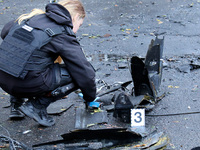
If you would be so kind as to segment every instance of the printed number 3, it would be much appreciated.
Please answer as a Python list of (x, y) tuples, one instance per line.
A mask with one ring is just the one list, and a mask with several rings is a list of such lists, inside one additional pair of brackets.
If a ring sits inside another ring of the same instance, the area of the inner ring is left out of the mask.
[(137, 118), (133, 120), (137, 123), (140, 123), (142, 121), (142, 117), (140, 116), (142, 116), (141, 112), (136, 112), (135, 115)]
[(132, 109), (131, 112), (131, 126), (145, 126), (145, 110), (143, 109)]

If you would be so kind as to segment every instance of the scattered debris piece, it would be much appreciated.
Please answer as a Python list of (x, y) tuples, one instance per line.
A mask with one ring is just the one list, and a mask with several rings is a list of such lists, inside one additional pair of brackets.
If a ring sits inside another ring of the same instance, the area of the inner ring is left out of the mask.
[(27, 130), (23, 132), (23, 134), (27, 134), (27, 133), (31, 132), (31, 130)]
[(146, 137), (152, 133), (156, 131), (156, 130), (155, 126), (151, 126), (147, 125), (145, 126), (136, 126), (128, 128), (128, 130), (132, 131), (144, 138), (145, 137)]
[(192, 150), (199, 150), (200, 148), (200, 147), (196, 147), (194, 148), (190, 149)]
[(112, 92), (117, 91), (117, 90), (126, 88), (132, 81), (128, 81), (126, 82), (125, 82), (121, 84), (115, 85), (117, 86), (111, 86), (113, 87), (105, 90), (106, 91), (101, 90), (103, 91), (98, 91), (100, 92), (96, 95), (99, 97), (104, 96), (102, 95), (108, 94)]
[(116, 94), (114, 100), (115, 105), (114, 106), (114, 112), (113, 116), (117, 118), (120, 118), (122, 122), (129, 123), (130, 121), (130, 113), (131, 109), (138, 108), (143, 108), (147, 111), (149, 111), (153, 109), (157, 101), (158, 91), (161, 83), (163, 63), (162, 59), (163, 49), (164, 38), (159, 40), (156, 36), (156, 40), (152, 40), (146, 55), (145, 62), (140, 58), (134, 55), (131, 59), (131, 73), (134, 85), (134, 94), (129, 92), (129, 93), (124, 90), (119, 93)]
[(156, 103), (164, 97), (165, 96), (161, 96), (158, 98), (154, 99), (154, 98), (150, 96), (144, 95), (137, 96), (135, 97), (131, 95), (126, 93), (127, 92), (119, 92), (115, 94), (114, 99), (114, 111), (113, 116), (118, 119), (125, 123), (130, 123), (131, 113), (131, 109), (142, 108), (140, 109), (145, 109), (145, 111), (150, 111), (154, 108)]
[(146, 94), (154, 96), (155, 95), (154, 93), (156, 92), (152, 91), (150, 84), (149, 78), (148, 76), (148, 72), (143, 61), (139, 58), (139, 57), (135, 56), (131, 58), (131, 73), (134, 84), (134, 90), (135, 96), (143, 95), (147, 95)]
[(200, 65), (192, 64), (186, 64), (182, 65), (176, 68), (181, 72), (186, 73), (190, 73), (191, 70), (195, 70), (200, 68)]
[(64, 144), (64, 147), (74, 149), (72, 148), (81, 149), (97, 149), (106, 148), (118, 150), (119, 149), (132, 149), (137, 148), (144, 149), (148, 148), (149, 149), (161, 148), (167, 145), (168, 143), (168, 137), (167, 137), (161, 132), (159, 133), (155, 130), (147, 134), (147, 136), (142, 137), (141, 135), (137, 133), (126, 128), (113, 128), (111, 129), (92, 129), (76, 130), (72, 131), (69, 133), (61, 135), (63, 139), (64, 140), (53, 141), (51, 142), (38, 144), (33, 146), (34, 147), (39, 147), (47, 145)]
[(1, 145), (0, 149), (4, 150), (3, 149), (5, 148), (5, 150), (9, 148), (11, 150), (20, 150), (18, 149), (23, 150), (30, 150), (32, 149), (28, 147), (22, 143), (12, 139), (12, 138), (9, 137), (4, 135), (0, 135), (0, 147)]
[(118, 69), (124, 69), (128, 68), (128, 65), (125, 63), (118, 63)]
[(110, 34), (105, 34), (104, 37), (110, 37), (112, 35)]
[(130, 118), (131, 120), (130, 114), (131, 116), (130, 112), (130, 108), (131, 109), (135, 108), (141, 103), (143, 96), (134, 97), (130, 95), (125, 92), (119, 92), (115, 94), (114, 99), (114, 111), (113, 116), (120, 119), (121, 121), (126, 123), (130, 123)]
[(153, 133), (145, 138), (144, 139), (142, 142), (143, 144), (140, 145), (145, 145), (140, 147), (141, 148), (148, 148), (152, 145), (158, 142), (160, 137), (161, 137), (163, 133), (161, 132), (159, 133)]
[(47, 107), (47, 113), (51, 115), (58, 115), (66, 111), (73, 106), (73, 104), (70, 100), (66, 99), (68, 100), (64, 99), (63, 99), (58, 101), (57, 101), (49, 105), (49, 107)]
[(87, 109), (81, 108), (76, 108), (76, 115), (75, 128), (78, 129), (83, 129), (89, 127), (89, 126), (101, 123), (105, 123), (108, 122), (107, 112), (105, 111), (92, 112)]
[(161, 83), (162, 74), (163, 64), (163, 53), (164, 37), (162, 39), (158, 39), (156, 36), (156, 39), (151, 41), (151, 43), (147, 52), (145, 59), (145, 68), (147, 68), (150, 85), (154, 95), (151, 95), (155, 97), (156, 97)]

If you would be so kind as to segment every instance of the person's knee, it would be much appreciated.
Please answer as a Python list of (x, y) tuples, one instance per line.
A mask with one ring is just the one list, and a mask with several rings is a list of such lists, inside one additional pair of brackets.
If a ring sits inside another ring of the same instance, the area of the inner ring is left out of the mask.
[(55, 64), (53, 68), (54, 76), (54, 80), (53, 78), (51, 89), (53, 90), (61, 86), (68, 85), (66, 84), (72, 83), (72, 79), (69, 73), (65, 67), (65, 65), (61, 64)]
[(61, 86), (66, 85), (70, 83), (72, 83), (72, 78), (66, 68), (62, 67), (61, 68), (60, 70), (61, 74), (61, 79), (60, 84)]

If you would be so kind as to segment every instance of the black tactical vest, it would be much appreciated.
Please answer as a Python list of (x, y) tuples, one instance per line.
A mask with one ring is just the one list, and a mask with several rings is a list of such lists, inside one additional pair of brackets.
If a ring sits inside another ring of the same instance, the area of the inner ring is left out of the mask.
[[(40, 51), (40, 48), (46, 44), (51, 40), (53, 36), (60, 34), (64, 32), (70, 32), (70, 34), (72, 34), (72, 30), (68, 27), (58, 26), (51, 28), (42, 29), (36, 28), (32, 28), (32, 27), (28, 25), (28, 22), (24, 22), (19, 25), (17, 22), (12, 28), (11, 28), (8, 34), (3, 41), (0, 46), (0, 70), (1, 70), (15, 77), (24, 78), (29, 70), (41, 70), (43, 66), (42, 65), (38, 66), (31, 62), (31, 56), (33, 52), (38, 54), (39, 55), (43, 55), (45, 54)], [(45, 63), (48, 63), (48, 60), (46, 60)], [(34, 60), (32, 60), (32, 62), (34, 62)], [(28, 60), (29, 62), (27, 65)]]

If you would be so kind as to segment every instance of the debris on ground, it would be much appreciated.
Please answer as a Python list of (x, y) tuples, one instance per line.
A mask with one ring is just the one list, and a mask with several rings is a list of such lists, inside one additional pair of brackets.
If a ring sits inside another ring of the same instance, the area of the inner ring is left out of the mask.
[(3, 150), (9, 150), (7, 149), (12, 150), (31, 150), (31, 148), (29, 148), (24, 144), (13, 139), (9, 137), (4, 135), (0, 135), (0, 149)]
[(93, 111), (93, 112), (88, 110), (84, 108), (76, 108), (76, 115), (75, 128), (78, 129), (84, 129), (91, 126), (102, 123), (107, 123), (108, 121), (107, 112), (105, 111), (99, 111), (97, 112)]
[(200, 68), (200, 65), (194, 64), (183, 64), (185, 65), (181, 65), (176, 68), (181, 72), (186, 73), (190, 73), (190, 71), (195, 70)]
[(61, 135), (63, 139), (63, 140), (49, 142), (47, 143), (43, 143), (36, 145), (34, 145), (35, 149), (37, 147), (42, 147), (47, 149), (50, 145), (61, 145), (68, 149), (101, 149), (106, 148), (118, 150), (119, 149), (146, 149), (148, 148), (154, 150), (152, 149), (157, 149), (165, 147), (168, 143), (170, 139), (161, 132), (157, 132), (155, 129), (153, 132), (148, 133), (148, 135), (143, 137), (139, 134), (136, 132), (129, 130), (126, 128), (113, 128), (111, 129), (88, 129), (76, 130), (72, 131), (69, 133)]
[(58, 115), (66, 111), (72, 107), (73, 105), (72, 101), (66, 99), (62, 99), (60, 100), (55, 102), (49, 105), (49, 107), (47, 109), (47, 113), (51, 115)]

